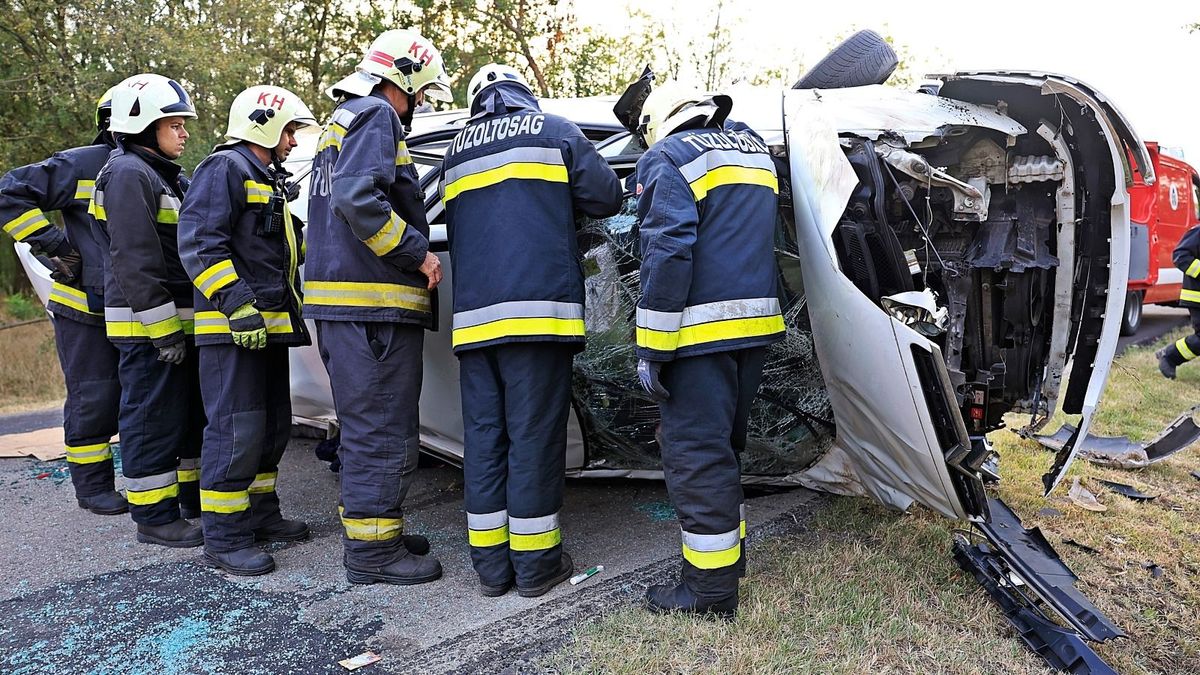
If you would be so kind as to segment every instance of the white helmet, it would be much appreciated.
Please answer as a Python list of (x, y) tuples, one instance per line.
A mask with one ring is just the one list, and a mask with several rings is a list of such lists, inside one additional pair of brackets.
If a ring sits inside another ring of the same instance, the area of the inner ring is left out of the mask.
[(532, 90), (518, 70), (506, 65), (494, 63), (484, 66), (472, 77), (467, 88), (468, 108), (473, 108), (477, 97), (491, 85), (500, 82), (514, 82), (521, 85), (532, 94)]
[(146, 73), (130, 77), (118, 84), (112, 94), (112, 114), (109, 128), (110, 132), (137, 134), (148, 128), (157, 120), (170, 117), (196, 118), (196, 112), (188, 95), (176, 81), (153, 73)]
[(415, 31), (404, 29), (384, 31), (371, 44), (354, 73), (330, 87), (327, 93), (336, 99), (338, 91), (360, 96), (366, 96), (381, 79), (387, 79), (409, 95), (415, 95), (424, 88), (427, 98), (449, 102), (453, 100), (449, 81), (440, 52), (432, 43)]
[(246, 141), (271, 150), (278, 145), (284, 129), (291, 121), (303, 126), (315, 126), (317, 122), (314, 115), (301, 99), (291, 91), (276, 86), (262, 85), (248, 88), (239, 94), (232, 103), (225, 137), (229, 142)]
[(703, 120), (706, 124), (714, 121), (723, 122), (732, 107), (732, 98), (723, 94), (706, 94), (698, 90), (686, 87), (674, 82), (667, 82), (653, 88), (643, 104), (639, 129), (648, 145), (652, 145), (660, 139), (685, 126), (698, 120)]

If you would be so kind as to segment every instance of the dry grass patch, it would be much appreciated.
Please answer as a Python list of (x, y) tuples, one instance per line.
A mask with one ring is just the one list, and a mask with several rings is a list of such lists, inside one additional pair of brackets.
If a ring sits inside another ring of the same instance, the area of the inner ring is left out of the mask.
[(44, 408), (65, 397), (63, 377), (57, 358), (52, 325), (48, 322), (39, 322), (0, 330), (0, 413), (5, 413)]
[[(904, 516), (862, 499), (835, 498), (816, 506), (811, 523), (802, 534), (774, 539), (750, 550), (748, 579), (743, 584), (739, 619), (731, 624), (677, 617), (654, 617), (639, 608), (627, 608), (579, 628), (572, 645), (547, 665), (566, 671), (632, 673), (735, 673), (810, 672), (833, 673), (1047, 673), (1044, 662), (1026, 649), (982, 588), (957, 567), (949, 552), (956, 524), (922, 510)], [(1027, 527), (1038, 526), (1080, 578), (1079, 588), (1131, 637), (1094, 647), (1119, 673), (1200, 673), (1200, 539), (1200, 482), (1189, 474), (1200, 466), (1194, 448), (1141, 472), (1102, 469), (1080, 460), (1065, 481), (1079, 475), (1109, 509), (1099, 514), (1081, 510), (1066, 499), (1063, 485), (1048, 500), (1041, 495), (1041, 478), (1053, 457), (1032, 442), (1003, 431), (992, 435), (1001, 456), (1000, 496), (1019, 513)], [(1181, 367), (1177, 382), (1165, 381), (1158, 373), (1152, 347), (1132, 350), (1116, 362), (1094, 432), (1148, 440), (1179, 413), (1200, 400), (1200, 363)], [(1133, 484), (1160, 498), (1148, 503), (1134, 503), (1101, 487), (1098, 478)], [(1142, 565), (1152, 561), (1164, 572), (1157, 580)], [(1062, 542), (1067, 538), (1097, 549), (1093, 554)], [(1063, 515), (1038, 514), (1051, 506)], [(1026, 421), (1013, 417), (1014, 428)]]

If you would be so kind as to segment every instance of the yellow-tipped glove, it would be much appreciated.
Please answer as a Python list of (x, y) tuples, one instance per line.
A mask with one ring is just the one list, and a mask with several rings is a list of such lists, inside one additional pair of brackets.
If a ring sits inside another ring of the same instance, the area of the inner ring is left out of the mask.
[(249, 349), (261, 349), (265, 347), (267, 342), (267, 333), (265, 323), (261, 314), (250, 302), (236, 309), (230, 317), (229, 322), (233, 340), (236, 345)]

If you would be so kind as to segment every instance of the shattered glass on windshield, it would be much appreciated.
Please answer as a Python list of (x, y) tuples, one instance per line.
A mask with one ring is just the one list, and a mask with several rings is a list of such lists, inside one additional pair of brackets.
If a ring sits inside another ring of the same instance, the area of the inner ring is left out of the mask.
[[(602, 220), (586, 219), (579, 234), (586, 293), (587, 350), (576, 358), (574, 368), (574, 401), (588, 444), (587, 469), (661, 470), (656, 434), (659, 419), (657, 406), (637, 387), (634, 343), (635, 311), (640, 295), (636, 200), (629, 197), (618, 215)], [(833, 416), (819, 367), (806, 308), (793, 227), (782, 218), (777, 225), (776, 256), (787, 332), (784, 340), (769, 348), (763, 379), (751, 413), (747, 446), (742, 456), (742, 474), (783, 476), (807, 469), (828, 451), (834, 436)]]

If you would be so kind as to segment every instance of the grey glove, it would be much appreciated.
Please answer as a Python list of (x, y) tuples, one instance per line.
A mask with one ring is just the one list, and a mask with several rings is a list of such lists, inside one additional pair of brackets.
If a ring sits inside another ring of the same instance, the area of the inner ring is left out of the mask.
[(642, 387), (652, 400), (660, 403), (668, 399), (670, 395), (660, 381), (660, 373), (662, 366), (662, 362), (639, 359), (637, 370), (639, 381)]
[(159, 348), (158, 360), (175, 365), (181, 364), (184, 360), (186, 356), (186, 344), (183, 340), (171, 345)]

